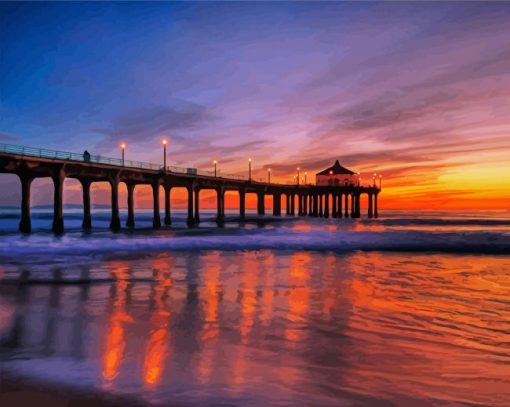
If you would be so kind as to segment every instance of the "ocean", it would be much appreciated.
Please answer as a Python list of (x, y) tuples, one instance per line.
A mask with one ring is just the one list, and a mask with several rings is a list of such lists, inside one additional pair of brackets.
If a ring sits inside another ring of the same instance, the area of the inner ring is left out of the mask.
[(1, 374), (20, 383), (28, 382), (51, 388), (129, 398), (148, 405), (222, 406), (510, 406), (510, 211), (432, 212), (381, 211), (380, 219), (335, 219), (258, 216), (248, 211), (248, 221), (240, 223), (235, 212), (227, 212), (227, 223), (220, 229), (214, 224), (214, 211), (203, 211), (199, 228), (186, 229), (184, 211), (174, 211), (172, 228), (151, 231), (151, 211), (136, 211), (136, 231), (109, 232), (109, 211), (95, 210), (91, 234), (80, 231), (81, 213), (76, 209), (65, 210), (66, 234), (57, 238), (50, 233), (52, 214), (47, 208), (32, 211), (33, 234), (24, 237), (16, 232), (20, 211), (3, 207), (0, 211), (0, 352)]

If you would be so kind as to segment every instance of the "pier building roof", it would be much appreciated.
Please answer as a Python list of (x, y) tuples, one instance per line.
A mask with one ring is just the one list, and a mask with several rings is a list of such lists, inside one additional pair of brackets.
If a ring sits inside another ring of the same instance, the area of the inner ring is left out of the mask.
[(336, 160), (333, 166), (329, 167), (318, 173), (315, 175), (330, 175), (347, 174), (352, 175), (356, 173), (344, 167), (340, 164), (338, 160)]

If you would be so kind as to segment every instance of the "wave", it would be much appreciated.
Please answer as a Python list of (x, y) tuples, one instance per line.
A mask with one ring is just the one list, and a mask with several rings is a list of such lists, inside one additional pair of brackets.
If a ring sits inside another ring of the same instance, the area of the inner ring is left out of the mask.
[[(386, 226), (489, 226), (510, 226), (510, 218), (502, 217), (498, 218), (468, 217), (447, 218), (431, 217), (402, 217), (394, 218), (390, 216), (377, 219), (369, 219), (363, 218), (355, 221), (364, 224), (378, 224)], [(47, 220), (51, 221), (53, 218), (53, 213), (48, 211), (33, 211), (31, 215), (32, 221), (37, 224), (37, 220)], [(77, 225), (82, 222), (83, 216), (81, 211), (73, 212), (64, 213), (64, 222), (75, 221)], [(143, 222), (152, 222), (152, 211), (146, 210), (140, 210), (136, 215), (136, 219)], [(109, 221), (111, 216), (109, 211), (97, 211), (92, 214), (92, 219), (96, 221)], [(0, 221), (5, 220), (11, 220), (20, 221), (19, 211), (14, 212), (0, 212)], [(187, 215), (184, 211), (180, 210), (179, 212), (175, 211), (172, 215), (173, 219), (178, 220), (185, 220)], [(215, 220), (216, 212), (213, 210), (204, 210), (202, 216)], [(265, 217), (263, 222), (289, 220), (287, 217)], [(338, 219), (339, 223), (351, 221), (349, 219)], [(121, 217), (126, 217), (125, 211), (121, 209)], [(229, 217), (234, 219), (238, 216), (233, 213)], [(303, 219), (311, 221), (317, 220), (313, 218), (305, 218)], [(304, 218), (291, 218), (290, 220), (299, 220)]]
[(411, 226), (415, 225), (424, 226), (510, 226), (510, 219), (492, 219), (488, 218), (484, 219), (462, 219), (464, 218), (451, 219), (418, 218), (401, 218), (399, 219), (383, 219), (379, 220), (379, 223), (386, 226)]
[(106, 254), (120, 252), (177, 251), (220, 250), (224, 251), (257, 250), (268, 249), (286, 251), (302, 250), (348, 252), (357, 250), (366, 251), (400, 251), (503, 254), (510, 254), (510, 234), (493, 232), (436, 232), (414, 231), (347, 231), (343, 230), (329, 231), (320, 230), (296, 231), (289, 229), (240, 229), (222, 230), (197, 229), (191, 230), (138, 233), (129, 234), (125, 233), (111, 234), (107, 232), (89, 235), (85, 235), (77, 233), (56, 237), (46, 234), (35, 234), (28, 236), (11, 235), (1, 237), (0, 256), (6, 258), (14, 257), (19, 258), (24, 255), (75, 255)]

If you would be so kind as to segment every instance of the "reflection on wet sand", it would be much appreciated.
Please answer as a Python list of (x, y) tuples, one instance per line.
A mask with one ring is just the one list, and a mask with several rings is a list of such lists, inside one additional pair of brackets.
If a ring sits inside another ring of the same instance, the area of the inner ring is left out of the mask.
[[(391, 402), (409, 405), (419, 403), (455, 403), (507, 406), (510, 399), (510, 264), (506, 257), (360, 253), (341, 255), (331, 253), (293, 252), (283, 255), (267, 250), (236, 253), (209, 252), (109, 260), (94, 265), (91, 274), (101, 279), (111, 275), (116, 282), (76, 286), (52, 285), (0, 286), (0, 313), (8, 322), (1, 325), (0, 339), (2, 359), (32, 358), (49, 362), (71, 357), (75, 362), (66, 367), (70, 376), (82, 375), (97, 386), (116, 393), (135, 392), (150, 402), (174, 401), (199, 405), (205, 401), (243, 404), (247, 399), (259, 406), (278, 401), (314, 405), (364, 404), (375, 405)], [(85, 363), (99, 365), (97, 370), (84, 368)]]
[(222, 290), (220, 277), (221, 271), (221, 257), (218, 252), (214, 252), (201, 256), (202, 263), (204, 268), (203, 275), (203, 282), (201, 291), (202, 305), (203, 324), (198, 336), (201, 347), (200, 355), (196, 359), (196, 374), (198, 382), (202, 384), (208, 384), (215, 369), (215, 364), (218, 363), (218, 353), (217, 344), (220, 331), (219, 308), (222, 295)]
[(170, 262), (166, 259), (157, 258), (152, 261), (152, 266), (154, 282), (151, 288), (151, 297), (149, 301), (151, 305), (152, 311), (150, 318), (150, 333), (145, 348), (143, 362), (143, 378), (145, 383), (149, 388), (156, 385), (160, 382), (164, 368), (168, 358), (168, 345), (170, 341), (170, 327), (171, 311), (166, 301), (172, 285)]
[(111, 298), (108, 312), (110, 316), (106, 332), (106, 342), (103, 359), (103, 377), (106, 383), (113, 381), (118, 375), (120, 366), (124, 359), (124, 354), (126, 346), (125, 324), (134, 322), (133, 318), (126, 312), (126, 301), (129, 296), (128, 291), (131, 285), (129, 281), (129, 262), (113, 261), (111, 262), (106, 262), (105, 267), (110, 270), (112, 276), (116, 281), (111, 287)]
[(311, 255), (307, 252), (297, 252), (292, 255), (290, 260), (289, 277), (288, 308), (287, 320), (288, 324), (284, 335), (291, 345), (295, 342), (300, 342), (305, 333), (304, 328), (306, 320), (306, 314), (309, 304), (309, 288), (306, 284), (310, 277), (309, 264), (311, 260)]
[(257, 252), (245, 252), (242, 256), (242, 267), (240, 279), (240, 286), (238, 291), (239, 295), (240, 313), (239, 331), (241, 336), (241, 343), (246, 345), (249, 340), (250, 335), (254, 322), (257, 298), (256, 297), (256, 289), (258, 276), (260, 268), (260, 259), (257, 259)]

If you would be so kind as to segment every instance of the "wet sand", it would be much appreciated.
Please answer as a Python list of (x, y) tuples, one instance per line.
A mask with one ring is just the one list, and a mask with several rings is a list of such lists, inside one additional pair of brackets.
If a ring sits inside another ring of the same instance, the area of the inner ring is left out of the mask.
[[(88, 407), (92, 405), (96, 407), (127, 407), (162, 406), (163, 404), (155, 404), (144, 401), (132, 396), (127, 396), (115, 395), (105, 392), (96, 390), (90, 391), (82, 390), (59, 384), (52, 384), (16, 376), (2, 370), (0, 373), (0, 405), (4, 407), (17, 407), (26, 406), (49, 407)], [(165, 402), (164, 406), (173, 407), (178, 407), (184, 405)]]
[[(507, 407), (510, 399), (509, 382), (508, 316), (510, 263), (508, 256), (387, 253), (362, 253), (343, 254), (308, 252), (245, 251), (241, 253), (211, 252), (116, 255), (91, 262), (86, 272), (92, 284), (44, 284), (0, 285), (0, 344), (3, 373), (1, 406), (37, 405), (66, 406), (96, 405), (233, 406), (303, 405), (310, 406), (376, 406), (403, 405), (466, 406), (477, 405)], [(51, 269), (44, 272), (42, 263), (34, 274), (51, 278)]]

